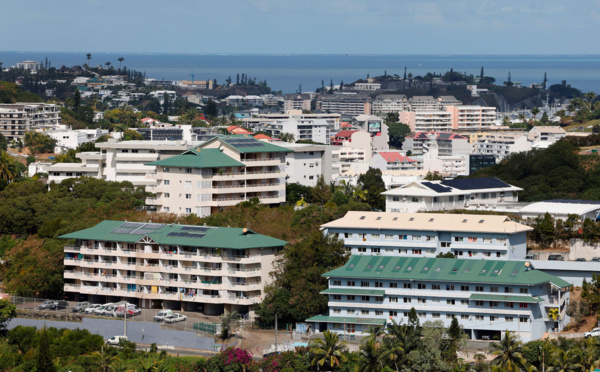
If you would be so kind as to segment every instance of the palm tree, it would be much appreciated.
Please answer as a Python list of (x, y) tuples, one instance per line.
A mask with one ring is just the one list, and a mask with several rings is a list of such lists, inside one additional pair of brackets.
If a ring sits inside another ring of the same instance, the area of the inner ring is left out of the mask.
[(550, 372), (568, 372), (581, 369), (584, 367), (578, 363), (580, 357), (575, 350), (566, 350), (559, 349), (557, 353), (555, 353), (554, 357), (551, 362), (552, 366), (547, 370)]
[(3, 180), (7, 182), (11, 182), (15, 178), (14, 165), (14, 161), (6, 151), (0, 151), (0, 180)]
[(324, 331), (324, 339), (318, 339), (311, 343), (311, 350), (314, 355), (311, 362), (312, 366), (317, 365), (320, 367), (333, 368), (347, 361), (347, 357), (343, 353), (347, 348), (346, 341), (339, 341), (339, 334), (328, 331)]
[(119, 68), (120, 70), (122, 66), (122, 62), (124, 61), (124, 58), (122, 57), (120, 57), (116, 60), (118, 60), (120, 64)]
[(369, 372), (377, 372), (381, 370), (383, 366), (381, 359), (382, 354), (381, 351), (381, 345), (376, 339), (376, 333), (372, 333), (368, 338), (368, 340), (365, 345), (360, 345), (359, 359), (358, 366), (360, 371)]
[(540, 109), (537, 107), (533, 107), (530, 111), (534, 117), (534, 121), (536, 119), (536, 115), (540, 112)]
[(225, 311), (221, 318), (221, 338), (224, 340), (229, 338), (233, 333), (236, 330), (240, 327), (242, 323), (242, 319), (240, 314), (235, 311), (231, 312)]
[(116, 354), (116, 349), (105, 343), (100, 350), (95, 352), (91, 355), (92, 359), (99, 369), (100, 371), (104, 372), (108, 372), (111, 368), (111, 364), (119, 361), (120, 359)]
[(520, 371), (522, 367), (525, 369), (526, 361), (522, 354), (522, 342), (519, 340), (517, 335), (512, 332), (507, 330), (504, 337), (500, 343), (493, 343), (491, 346), (492, 354), (496, 356), (492, 362), (492, 365), (498, 366), (500, 370), (510, 372)]
[(110, 68), (111, 62), (107, 61), (108, 62), (105, 62), (106, 67), (108, 70), (109, 66)]
[(585, 340), (581, 348), (580, 363), (582, 366), (584, 372), (593, 371), (593, 369), (600, 365), (600, 343), (596, 337), (592, 337)]
[(86, 56), (87, 62), (88, 60), (87, 65), (89, 69), (89, 64), (92, 57), (91, 53), (87, 53)]

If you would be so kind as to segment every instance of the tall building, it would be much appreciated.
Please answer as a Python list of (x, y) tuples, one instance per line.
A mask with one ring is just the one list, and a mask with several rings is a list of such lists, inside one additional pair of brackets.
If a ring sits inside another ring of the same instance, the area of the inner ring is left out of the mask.
[(311, 109), (312, 95), (308, 93), (302, 93), (298, 94), (288, 94), (284, 95), (284, 111), (295, 110), (306, 111), (310, 111)]
[(445, 111), (433, 109), (426, 110), (424, 109), (420, 109), (413, 111), (399, 112), (399, 122), (406, 124), (409, 126), (412, 132), (418, 132), (423, 131), (427, 132), (438, 131), (452, 131), (452, 113)]
[(226, 207), (257, 197), (262, 204), (280, 204), (285, 202), (285, 176), (286, 154), (289, 149), (258, 140), (249, 136), (227, 136), (210, 139), (201, 145), (176, 156), (148, 163), (145, 165), (156, 167), (156, 173), (152, 176), (156, 181), (156, 186), (152, 190), (157, 196), (147, 199), (147, 205), (159, 212), (169, 212), (179, 214), (194, 214), (203, 217), (222, 210)]
[(15, 104), (0, 104), (0, 133), (10, 141), (22, 140), (26, 131), (38, 128), (53, 127), (60, 124), (60, 110), (59, 106), (54, 104), (34, 103), (17, 103)]
[(445, 111), (452, 113), (452, 128), (460, 130), (483, 129), (488, 129), (491, 127), (496, 125), (495, 121), (497, 116), (495, 107), (489, 107), (473, 105), (462, 105), (456, 106), (445, 106)]
[(427, 152), (431, 142), (436, 141), (439, 156), (449, 156), (472, 153), (472, 147), (467, 137), (450, 132), (417, 132), (406, 137), (402, 145), (403, 152), (411, 151), (411, 155), (422, 155)]
[(285, 241), (258, 234), (249, 229), (115, 221), (103, 221), (94, 227), (64, 235), (59, 238), (74, 240), (65, 246), (64, 270), (64, 288), (66, 295), (78, 301), (107, 302), (126, 301), (137, 304), (143, 308), (159, 308), (201, 312), (212, 315), (222, 314), (224, 310), (253, 315), (255, 305), (264, 299), (264, 287), (272, 280), (269, 274), (274, 268), (275, 254), (285, 247)]

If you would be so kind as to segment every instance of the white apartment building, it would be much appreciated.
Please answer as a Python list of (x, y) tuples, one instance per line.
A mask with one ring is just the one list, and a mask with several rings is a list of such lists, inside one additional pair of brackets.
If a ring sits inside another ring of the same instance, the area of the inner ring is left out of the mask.
[(169, 141), (126, 141), (118, 142), (112, 138), (107, 142), (95, 143), (100, 152), (83, 152), (75, 155), (82, 160), (82, 163), (57, 163), (48, 168), (49, 182), (60, 182), (65, 179), (82, 176), (87, 176), (117, 182), (129, 181), (135, 186), (146, 186), (147, 191), (152, 192), (156, 181), (146, 174), (154, 174), (156, 167), (147, 165), (148, 162), (159, 160), (178, 155), (201, 142)]
[(380, 94), (372, 103), (372, 113), (378, 115), (384, 116), (390, 113), (397, 113), (401, 111), (405, 111), (409, 108), (407, 96), (400, 94)]
[(339, 95), (322, 95), (317, 98), (317, 104), (316, 102), (317, 109), (327, 113), (337, 113), (346, 116), (354, 117), (363, 114), (371, 114), (371, 99), (366, 94), (341, 94)]
[(469, 175), (469, 155), (439, 156), (434, 157), (430, 152), (422, 158), (423, 164), (423, 169), (433, 174), (437, 173), (445, 177), (453, 177)]
[(43, 67), (42, 63), (31, 60), (25, 60), (27, 61), (19, 62), (17, 64), (17, 68), (22, 68), (31, 71), (37, 71), (41, 69)]
[(318, 178), (322, 175), (326, 183), (332, 182), (332, 146), (291, 143), (285, 143), (286, 148), (290, 150), (286, 155), (286, 183), (298, 183), (305, 186), (312, 187), (316, 185)]
[(381, 89), (381, 84), (379, 83), (372, 83), (366, 82), (368, 83), (355, 83), (354, 85), (354, 89), (359, 90), (375, 91)]
[(379, 169), (382, 171), (395, 171), (418, 170), (424, 169), (422, 159), (415, 158), (411, 158), (404, 156), (398, 152), (389, 151), (387, 152), (379, 152), (373, 155), (373, 156), (369, 161), (369, 167)]
[(567, 135), (566, 131), (560, 126), (535, 126), (529, 131), (528, 139), (531, 143), (531, 147), (541, 149), (546, 148), (563, 138)]
[(489, 107), (473, 105), (457, 106), (451, 105), (453, 106), (445, 106), (445, 111), (452, 113), (452, 128), (460, 130), (483, 129), (488, 129), (496, 125), (495, 122), (497, 118), (495, 107)]
[(64, 247), (64, 290), (68, 297), (77, 301), (108, 302), (126, 301), (137, 304), (142, 308), (167, 309), (202, 312), (209, 315), (219, 315), (225, 311), (254, 315), (254, 307), (264, 299), (264, 287), (271, 282), (270, 272), (274, 270), (275, 254), (284, 248), (285, 241), (258, 234), (248, 229), (119, 221), (103, 221), (94, 227), (61, 236), (71, 241)]
[(475, 153), (496, 156), (497, 162), (512, 153), (525, 152), (531, 150), (531, 144), (528, 139), (527, 133), (490, 133), (479, 138), (473, 147)]
[(108, 130), (102, 129), (84, 129), (74, 130), (69, 127), (60, 125), (59, 128), (48, 130), (37, 130), (53, 138), (57, 141), (55, 147), (55, 153), (63, 153), (70, 149), (75, 149), (80, 145), (84, 143), (97, 141), (96, 140), (104, 135), (108, 135)]
[(60, 110), (59, 106), (54, 104), (34, 103), (17, 103), (15, 104), (0, 104), (0, 133), (10, 141), (17, 140), (22, 140), (25, 132), (33, 129), (47, 127), (53, 127), (60, 124)]
[(257, 197), (262, 204), (280, 204), (285, 202), (285, 169), (286, 161), (285, 154), (291, 150), (242, 135), (238, 136), (216, 137), (200, 145), (177, 156), (148, 163), (147, 166), (156, 166), (156, 173), (152, 177), (156, 182), (156, 187), (152, 190), (157, 196), (147, 199), (147, 205), (159, 212), (168, 212), (182, 215), (194, 213), (202, 218), (244, 201)]
[[(175, 100), (177, 96), (176, 92), (175, 91), (165, 90), (156, 90), (158, 91), (153, 91), (149, 94), (153, 97), (158, 99), (161, 104), (165, 103), (164, 102), (164, 97), (167, 96), (171, 102)], [(111, 93), (113, 92), (108, 91)]]
[(266, 131), (271, 124), (277, 121), (283, 121), (294, 118), (300, 120), (325, 120), (328, 125), (328, 129), (330, 133), (332, 133), (340, 129), (340, 121), (341, 115), (336, 113), (330, 114), (305, 114), (300, 110), (287, 110), (282, 114), (257, 114), (250, 118), (242, 118), (243, 127), (248, 128), (256, 132), (261, 131)]
[(462, 154), (468, 154), (472, 152), (472, 146), (469, 142), (468, 137), (450, 132), (417, 132), (406, 137), (402, 145), (402, 148), (404, 152), (410, 151), (412, 155), (422, 155), (429, 152), (435, 143), (437, 146), (439, 156), (450, 156)]
[(406, 124), (409, 126), (412, 132), (425, 131), (425, 132), (438, 131), (452, 131), (452, 113), (450, 112), (439, 110), (430, 110), (416, 109), (418, 110), (411, 111), (399, 112), (399, 122)]
[(524, 190), (518, 187), (510, 185), (494, 177), (485, 178), (457, 179), (450, 180), (432, 181), (420, 180), (395, 189), (389, 190), (383, 193), (386, 199), (386, 211), (391, 212), (409, 212), (407, 213), (462, 209), (483, 206), (491, 210), (497, 207), (518, 203), (518, 192)]
[(308, 93), (301, 93), (297, 94), (288, 94), (284, 95), (284, 111), (296, 110), (305, 111), (310, 111), (311, 109), (312, 95)]
[(271, 122), (266, 129), (270, 136), (275, 137), (285, 133), (293, 134), (295, 141), (302, 140), (306, 140), (324, 144), (329, 144), (330, 135), (329, 124), (324, 119), (313, 119), (292, 118), (284, 120)]
[(413, 96), (408, 101), (408, 106), (411, 111), (418, 110), (440, 110), (440, 102), (432, 96)]

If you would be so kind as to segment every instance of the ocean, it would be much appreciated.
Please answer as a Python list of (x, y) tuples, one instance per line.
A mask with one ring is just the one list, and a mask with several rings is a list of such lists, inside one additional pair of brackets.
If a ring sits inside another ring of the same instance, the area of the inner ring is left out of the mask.
[[(545, 72), (550, 85), (560, 83), (564, 80), (573, 87), (585, 92), (592, 91), (600, 93), (600, 55), (302, 55), (162, 54), (93, 53), (90, 65), (95, 66), (110, 62), (116, 67), (120, 66), (117, 58), (124, 57), (123, 66), (146, 73), (146, 77), (173, 80), (191, 80), (193, 74), (195, 80), (216, 79), (220, 85), (229, 77), (235, 82), (237, 73), (262, 81), (266, 80), (271, 89), (285, 93), (293, 93), (302, 88), (303, 92), (312, 91), (321, 86), (322, 80), (327, 87), (331, 81), (336, 85), (343, 81), (346, 85), (362, 77), (383, 75), (386, 70), (389, 75), (397, 74), (403, 76), (405, 68), (415, 76), (431, 72), (442, 73), (452, 69), (478, 76), (482, 66), (486, 76), (493, 76), (498, 84), (506, 80), (510, 70), (512, 82), (519, 81), (526, 85), (542, 81)], [(54, 67), (86, 64), (86, 53), (42, 52), (0, 52), (0, 62), (7, 67), (28, 59), (44, 61), (46, 56)]]

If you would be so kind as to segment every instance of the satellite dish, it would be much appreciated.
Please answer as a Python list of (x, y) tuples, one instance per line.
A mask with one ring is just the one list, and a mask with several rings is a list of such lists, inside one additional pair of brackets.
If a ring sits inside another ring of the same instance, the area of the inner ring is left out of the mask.
[(225, 148), (223, 147), (225, 146), (220, 146), (219, 149), (222, 153), (223, 152)]

